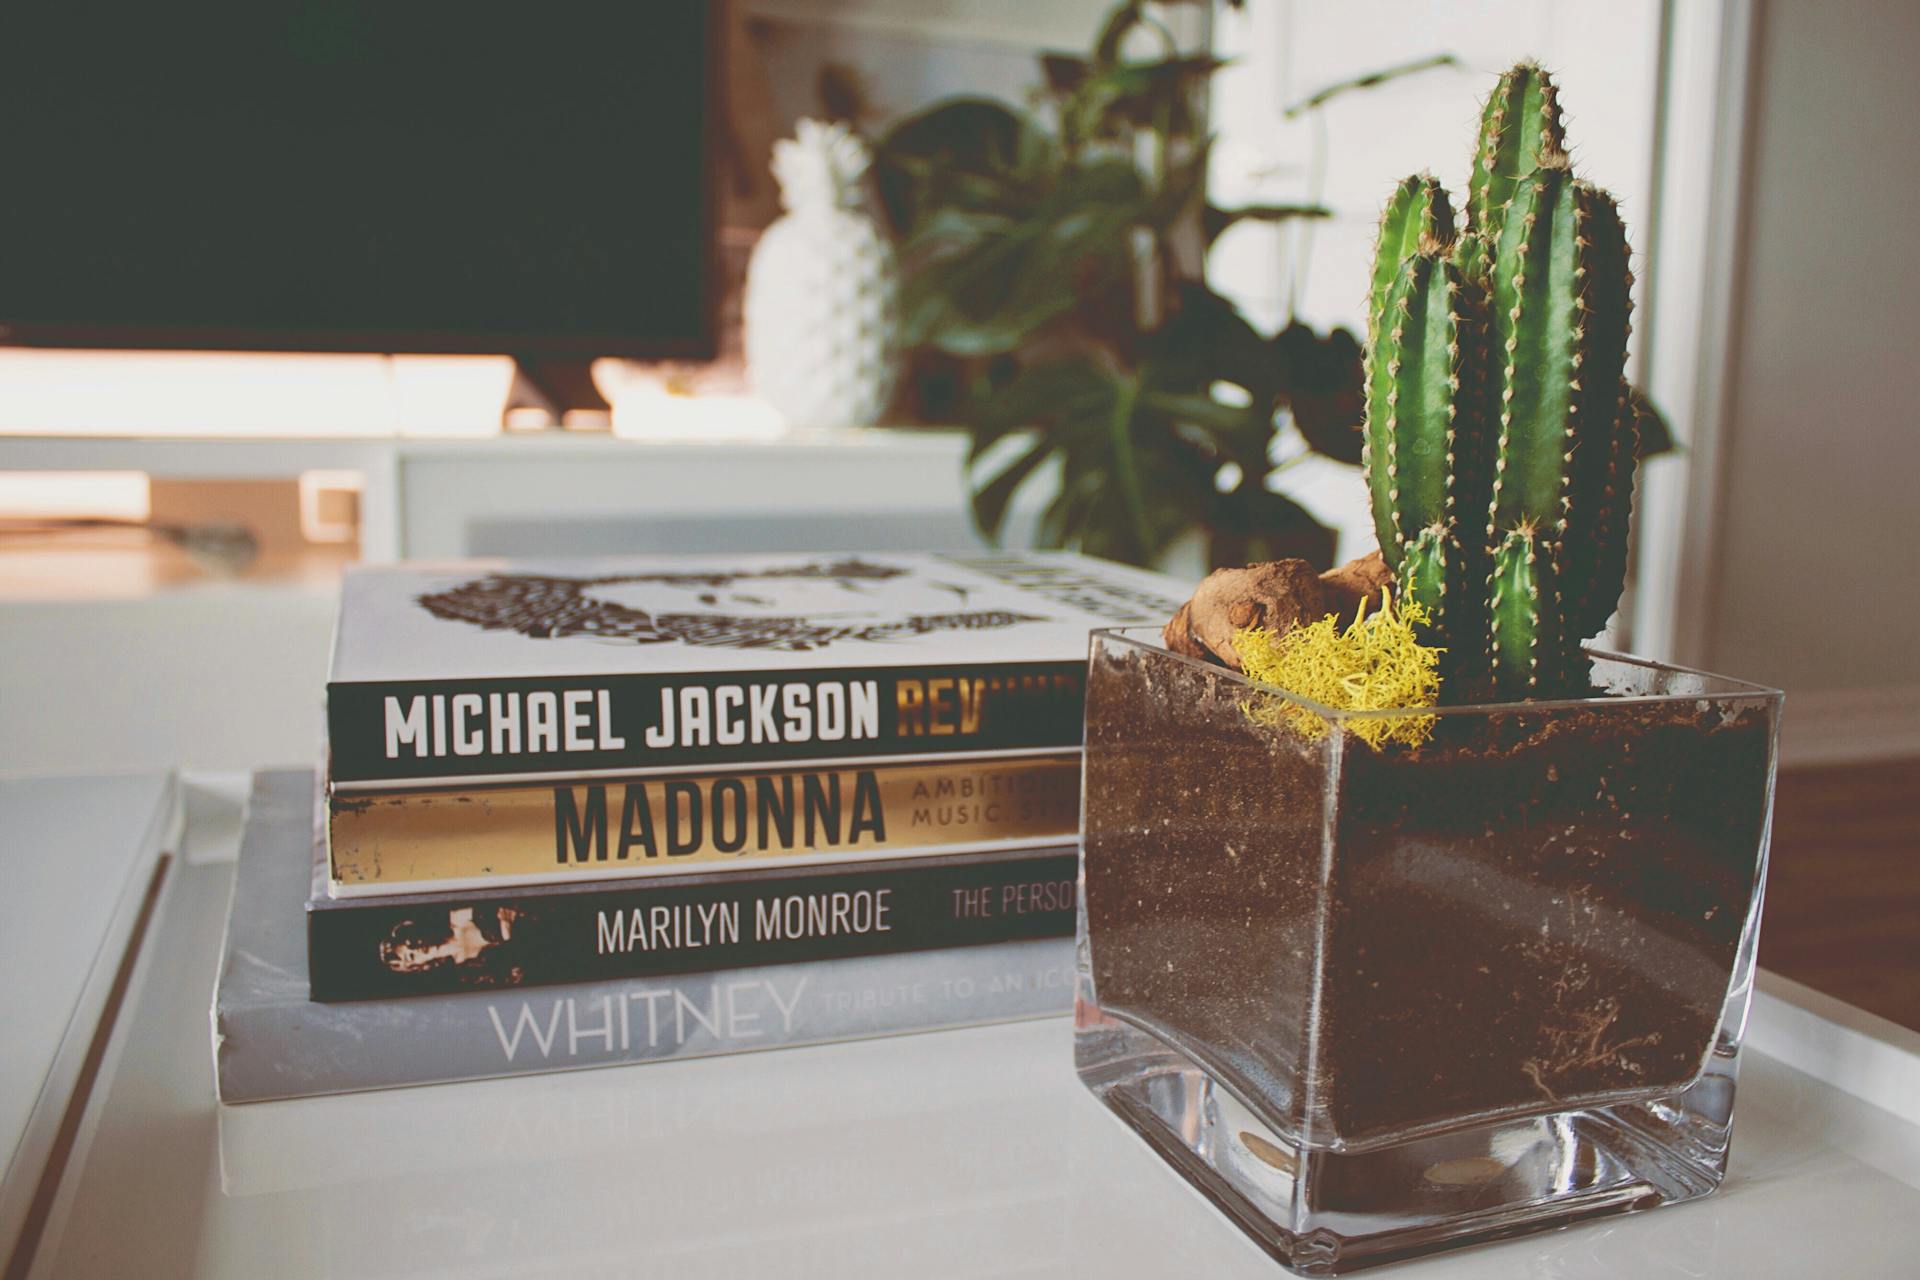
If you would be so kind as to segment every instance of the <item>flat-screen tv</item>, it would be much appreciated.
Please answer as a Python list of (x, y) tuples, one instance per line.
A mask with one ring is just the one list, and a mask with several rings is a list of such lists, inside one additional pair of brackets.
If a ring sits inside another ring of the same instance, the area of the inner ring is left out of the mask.
[(701, 356), (712, 346), (716, 32), (705, 0), (0, 0), (0, 341), (55, 346), (414, 352), (497, 352), (526, 357)]

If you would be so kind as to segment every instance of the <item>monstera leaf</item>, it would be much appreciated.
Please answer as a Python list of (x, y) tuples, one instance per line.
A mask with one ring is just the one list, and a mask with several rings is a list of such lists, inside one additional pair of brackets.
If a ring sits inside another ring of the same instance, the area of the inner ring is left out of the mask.
[(1024, 114), (991, 99), (961, 98), (935, 105), (895, 124), (874, 147), (872, 178), (881, 204), (896, 236), (909, 236), (929, 214), (950, 209), (997, 211), (1015, 217), (1033, 202), (1031, 188), (1045, 164), (1051, 143)]
[(1322, 336), (1296, 320), (1272, 340), (1282, 367), (1283, 391), (1296, 428), (1315, 451), (1342, 462), (1357, 465), (1361, 459), (1364, 414), (1363, 351), (1358, 339), (1346, 329), (1336, 329)]
[[(975, 518), (983, 533), (997, 539), (1015, 494), (1050, 463), (1057, 463), (1062, 487), (1042, 514), (1036, 533), (1043, 545), (1071, 547), (1135, 563), (1150, 563), (1196, 529), (1208, 540), (1216, 564), (1264, 556), (1299, 555), (1324, 566), (1333, 555), (1333, 534), (1300, 505), (1269, 487), (1276, 414), (1291, 406), (1297, 420), (1303, 412), (1323, 439), (1333, 439), (1332, 405), (1346, 403), (1336, 389), (1300, 394), (1296, 378), (1314, 376), (1328, 388), (1357, 348), (1344, 332), (1323, 339), (1305, 329), (1284, 341), (1262, 339), (1229, 303), (1196, 283), (1180, 289), (1174, 317), (1140, 344), (1138, 363), (1129, 369), (1096, 352), (1024, 364), (1013, 378), (982, 396), (971, 415)], [(1215, 393), (1223, 382), (1239, 388), (1231, 401)], [(1358, 413), (1341, 427), (1357, 433)]]

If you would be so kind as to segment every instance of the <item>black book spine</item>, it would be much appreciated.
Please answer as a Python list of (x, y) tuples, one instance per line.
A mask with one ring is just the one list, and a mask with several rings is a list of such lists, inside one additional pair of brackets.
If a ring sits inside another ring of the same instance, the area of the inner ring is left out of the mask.
[(817, 669), (770, 672), (637, 673), (609, 676), (329, 684), (328, 719), (331, 778), (336, 786), (447, 781), (506, 775), (530, 778), (740, 764), (761, 767), (782, 763), (906, 755), (968, 755), (1081, 746), (1085, 662)]
[(541, 886), (476, 894), (340, 901), (311, 906), (307, 913), (311, 997), (318, 1001), (346, 1001), (678, 974), (1067, 936), (1074, 931), (1077, 856), (1057, 849), (1045, 852), (883, 865), (823, 874), (819, 868), (784, 876), (725, 875), (695, 881), (661, 877), (599, 889)]

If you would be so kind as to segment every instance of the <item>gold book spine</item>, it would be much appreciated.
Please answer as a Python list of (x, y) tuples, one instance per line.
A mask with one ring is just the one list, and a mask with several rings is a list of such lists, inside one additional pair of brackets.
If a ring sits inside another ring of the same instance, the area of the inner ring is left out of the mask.
[(957, 761), (613, 779), (563, 785), (487, 787), (332, 797), (328, 803), (331, 876), (340, 888), (433, 887), (442, 882), (532, 883), (935, 854), (975, 849), (1072, 842), (1079, 831), (1080, 756), (1078, 752), (977, 762)]

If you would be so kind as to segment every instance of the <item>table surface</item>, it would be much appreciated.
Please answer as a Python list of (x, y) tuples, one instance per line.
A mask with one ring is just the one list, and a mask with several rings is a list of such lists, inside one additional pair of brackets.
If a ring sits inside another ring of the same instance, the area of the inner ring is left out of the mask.
[[(857, 1277), (1270, 1277), (1284, 1275), (1114, 1119), (1076, 1081), (1067, 1019), (705, 1060), (226, 1108), (214, 1104), (207, 1012), (231, 875), (221, 848), (190, 850), (169, 887), (31, 1274), (36, 1277), (611, 1275)], [(1431, 1277), (1896, 1277), (1920, 1271), (1920, 1127), (1760, 1053), (1744, 1060), (1731, 1175), (1710, 1200), (1401, 1265), (1380, 1274)]]
[(0, 965), (11, 975), (37, 974), (33, 981), (11, 981), (0, 995), (0, 1089), (0, 1158), (10, 1155), (97, 964), (122, 890), (144, 856), (150, 861), (158, 849), (149, 830), (164, 805), (173, 781), (164, 772), (93, 778), (0, 779), (0, 878), (7, 890), (0, 902)]
[(93, 1040), (161, 849), (173, 839), (174, 780), (167, 772), (0, 780), (0, 968), (10, 979), (0, 993), (0, 1202), (0, 1262), (25, 1219)]

